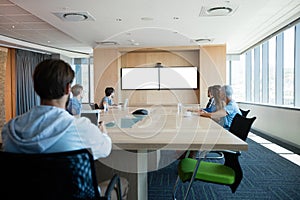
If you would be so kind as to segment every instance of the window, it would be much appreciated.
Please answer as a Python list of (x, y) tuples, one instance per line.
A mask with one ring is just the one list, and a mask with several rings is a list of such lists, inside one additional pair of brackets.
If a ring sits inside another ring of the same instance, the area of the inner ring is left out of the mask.
[(230, 72), (231, 79), (231, 83), (230, 83), (233, 89), (234, 93), (233, 95), (235, 100), (238, 101), (245, 101), (245, 60), (245, 56), (243, 53), (240, 57), (239, 55), (239, 60), (232, 60), (231, 63), (231, 74)]
[(75, 71), (75, 79), (73, 83), (74, 84), (81, 84), (83, 87), (83, 97), (82, 102), (85, 103), (93, 102), (94, 97), (93, 88), (93, 59), (89, 58), (77, 58), (73, 59), (73, 65), (72, 67)]
[(294, 37), (295, 39), (295, 27), (292, 27), (284, 31), (284, 68), (283, 93), (283, 101), (284, 105), (294, 105), (294, 51), (295, 47), (294, 46), (295, 42)]
[(299, 84), (300, 74), (299, 66), (300, 61), (298, 53), (300, 48), (300, 24), (298, 21), (298, 24), (278, 33), (277, 35), (252, 48), (247, 50), (244, 54), (240, 55), (240, 60), (235, 60), (231, 59), (228, 63), (229, 80), (235, 92), (237, 101), (245, 101), (259, 103), (265, 103), (275, 105), (282, 105), (292, 107), (296, 106), (299, 107), (300, 103), (300, 93), (297, 88)]
[(268, 103), (271, 104), (275, 104), (275, 79), (276, 61), (276, 37), (273, 37), (273, 38), (269, 40), (269, 74), (268, 72), (269, 80), (269, 96)]

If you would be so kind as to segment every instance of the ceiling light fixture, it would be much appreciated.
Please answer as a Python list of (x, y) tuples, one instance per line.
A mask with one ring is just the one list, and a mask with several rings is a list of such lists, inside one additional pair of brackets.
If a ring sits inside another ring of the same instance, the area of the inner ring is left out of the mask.
[(88, 17), (87, 15), (80, 13), (67, 13), (63, 15), (63, 19), (64, 18), (68, 21), (83, 21), (87, 19)]
[(55, 12), (57, 13), (52, 13), (59, 18), (64, 21), (76, 22), (87, 21), (95, 21), (95, 18), (91, 16), (88, 12)]
[(207, 6), (202, 6), (199, 15), (201, 17), (207, 17), (224, 16), (229, 16), (233, 14), (238, 8), (238, 5), (237, 5), (230, 3), (230, 5), (225, 5)]
[(220, 16), (225, 16), (232, 12), (233, 10), (232, 8), (228, 7), (214, 7), (210, 8), (206, 11), (209, 15)]
[(96, 42), (97, 44), (104, 45), (108, 45), (106, 46), (113, 45), (118, 45), (118, 43), (114, 41), (104, 41), (100, 42)]
[(200, 43), (211, 42), (212, 40), (213, 39), (205, 38), (201, 38), (193, 40), (198, 43)]

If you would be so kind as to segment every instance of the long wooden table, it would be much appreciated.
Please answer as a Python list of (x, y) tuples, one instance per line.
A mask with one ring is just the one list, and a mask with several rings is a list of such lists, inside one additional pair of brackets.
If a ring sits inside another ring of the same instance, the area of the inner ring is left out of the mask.
[(160, 152), (164, 150), (181, 150), (182, 152), (186, 150), (203, 150), (207, 151), (214, 150), (225, 150), (246, 151), (248, 147), (247, 143), (235, 136), (211, 119), (201, 117), (194, 115), (185, 117), (183, 112), (178, 114), (175, 107), (154, 107), (145, 108), (149, 111), (149, 116), (141, 117), (137, 123), (132, 122), (138, 120), (130, 113), (134, 110), (139, 108), (130, 108), (125, 110), (113, 109), (106, 113), (101, 113), (100, 120), (103, 120), (107, 125), (112, 127), (107, 127), (108, 133), (112, 139), (113, 145), (113, 151), (110, 157), (100, 161), (104, 164), (120, 171), (137, 174), (137, 183), (136, 185), (137, 199), (147, 200), (147, 172), (157, 170), (159, 166)]

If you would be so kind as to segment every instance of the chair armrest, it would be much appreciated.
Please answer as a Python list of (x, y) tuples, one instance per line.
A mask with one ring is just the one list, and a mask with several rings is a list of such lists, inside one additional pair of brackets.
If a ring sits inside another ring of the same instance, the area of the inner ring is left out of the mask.
[(111, 179), (107, 188), (105, 192), (105, 196), (107, 199), (111, 199), (111, 194), (112, 192), (116, 187), (117, 195), (118, 200), (121, 200), (122, 199), (121, 195), (122, 195), (121, 191), (121, 187), (120, 178), (117, 174), (115, 174), (112, 179)]

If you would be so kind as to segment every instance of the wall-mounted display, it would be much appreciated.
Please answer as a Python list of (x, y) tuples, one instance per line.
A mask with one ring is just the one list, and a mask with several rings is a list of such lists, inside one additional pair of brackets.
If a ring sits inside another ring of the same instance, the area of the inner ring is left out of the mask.
[(198, 69), (197, 67), (188, 67), (181, 66), (177, 67), (154, 67), (156, 68), (151, 67), (121, 68), (121, 89), (126, 90), (149, 90), (153, 89), (157, 90), (162, 89), (197, 89), (199, 80)]

